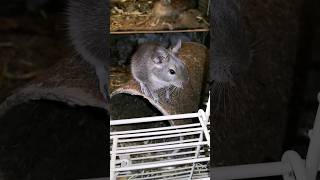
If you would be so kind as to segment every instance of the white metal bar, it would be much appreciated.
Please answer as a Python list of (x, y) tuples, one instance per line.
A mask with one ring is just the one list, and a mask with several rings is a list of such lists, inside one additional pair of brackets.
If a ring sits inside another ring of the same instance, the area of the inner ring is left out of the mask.
[[(182, 168), (178, 168), (171, 170), (164, 170), (152, 172), (148, 172), (136, 174), (131, 174), (130, 176), (132, 177), (137, 176), (142, 174), (143, 175), (149, 175), (161, 173), (168, 172), (176, 171), (180, 171), (184, 170), (191, 169), (191, 167), (184, 167)], [(123, 176), (117, 176), (120, 177), (126, 177), (130, 175), (125, 175)]]
[[(210, 95), (207, 104), (206, 111), (200, 110), (196, 113), (183, 114), (164, 116), (159, 116), (138, 118), (115, 120), (110, 121), (110, 126), (140, 123), (173, 120), (180, 120), (194, 118), (198, 118), (199, 123), (196, 123), (174, 126), (124, 131), (112, 132), (110, 137), (113, 141), (112, 151), (110, 151), (114, 166), (112, 169), (114, 178), (116, 174), (119, 177), (127, 177), (131, 180), (148, 179), (157, 179), (170, 180), (177, 179), (186, 180), (189, 176), (189, 180), (194, 179), (200, 180), (208, 177), (208, 169), (200, 164), (209, 162), (210, 158), (205, 156), (204, 146), (210, 146), (210, 137), (206, 135), (209, 133), (208, 127), (210, 126), (209, 115), (210, 117)], [(129, 161), (129, 165), (122, 167), (121, 166), (121, 157), (119, 161), (120, 163), (116, 164), (117, 157), (128, 156), (123, 159)], [(129, 157), (134, 157), (134, 154), (139, 155), (146, 154), (146, 156), (131, 158)], [(140, 144), (146, 141), (152, 141), (152, 144)], [(175, 169), (171, 170), (171, 168), (167, 169), (161, 167), (178, 167)], [(175, 141), (175, 137), (180, 137), (180, 141)], [(160, 141), (158, 144), (158, 139), (164, 139), (164, 142)], [(158, 154), (162, 152), (166, 152), (169, 154)], [(142, 170), (146, 172), (143, 173), (137, 173)], [(204, 136), (206, 136), (206, 141), (204, 141)], [(126, 147), (118, 147), (118, 145), (124, 146)], [(185, 137), (185, 139), (181, 139), (181, 137)], [(181, 169), (182, 165), (185, 169)], [(183, 152), (176, 151), (178, 150)]]
[(163, 180), (185, 180), (185, 177), (188, 177), (186, 176), (184, 177), (179, 177), (175, 178), (165, 179)]
[(207, 102), (206, 111), (206, 118), (207, 116), (209, 121), (210, 113), (210, 103), (211, 105), (210, 101), (211, 97), (210, 96), (211, 96), (211, 92), (209, 91), (209, 97)]
[(188, 114), (178, 114), (176, 115), (160, 116), (147, 117), (139, 118), (126, 119), (116, 120), (111, 120), (110, 123), (111, 126), (118, 125), (131, 124), (140, 123), (153, 122), (167, 120), (181, 120), (191, 118), (197, 118), (201, 115), (197, 113), (190, 113)]
[(197, 175), (198, 174), (202, 172), (208, 172), (208, 168), (204, 168), (206, 169), (198, 169), (194, 171), (199, 173), (194, 173), (196, 177)]
[[(149, 177), (135, 178), (135, 180), (145, 180), (150, 179), (161, 178), (174, 176), (187, 174), (190, 172), (185, 172), (185, 171), (183, 172), (178, 172), (170, 174), (166, 174), (154, 176)], [(139, 175), (141, 176), (145, 175), (143, 174)]]
[[(172, 147), (172, 149), (168, 148), (170, 149), (156, 150), (157, 151), (152, 150), (141, 152), (134, 153), (130, 153), (130, 155), (142, 154), (151, 153), (156, 153), (165, 152), (169, 152), (174, 150), (178, 150), (187, 149), (182, 147), (183, 148), (176, 147), (178, 148), (173, 149)], [(190, 147), (190, 149), (193, 148), (195, 147)]]
[[(316, 178), (317, 172), (320, 162), (320, 140), (319, 142), (320, 136), (320, 106), (319, 104), (317, 111), (317, 113), (315, 119), (314, 126), (312, 131), (310, 139), (309, 146), (306, 158), (306, 171), (307, 179), (310, 180), (315, 180)], [(318, 102), (320, 102), (320, 92), (318, 95)]]
[[(189, 157), (183, 157), (185, 158), (173, 159), (167, 160), (157, 161), (145, 163), (140, 163), (132, 164), (133, 166), (140, 165), (150, 165), (158, 163), (166, 164), (165, 163), (178, 161), (187, 160), (193, 160), (193, 158)], [(201, 157), (204, 158), (206, 157)]]
[(193, 177), (194, 178), (208, 177), (209, 177), (209, 173), (208, 169), (205, 170), (208, 170), (201, 173), (195, 173)]
[(118, 141), (119, 143), (124, 142), (128, 142), (143, 141), (148, 140), (163, 139), (171, 138), (175, 137), (186, 136), (199, 134), (202, 132), (200, 131), (196, 132), (194, 132), (174, 134), (167, 135), (163, 136), (164, 135), (158, 136), (156, 136), (140, 138), (124, 139), (122, 139)]
[(195, 179), (198, 180), (210, 180), (210, 178), (202, 178), (200, 179)]
[(174, 151), (172, 150), (174, 149), (164, 149), (160, 150), (151, 150), (140, 152), (129, 153), (132, 155), (142, 154), (153, 153), (169, 152), (170, 152)]
[(213, 179), (216, 180), (241, 179), (254, 178), (262, 177), (275, 176), (286, 174), (292, 171), (290, 164), (282, 162), (272, 162), (270, 163), (251, 164), (245, 165), (232, 166), (220, 167), (214, 168), (210, 170)]
[(173, 145), (169, 145), (161, 147), (155, 147), (139, 148), (135, 149), (119, 150), (117, 151), (119, 155), (120, 154), (130, 153), (137, 152), (141, 152), (151, 150), (169, 149), (173, 149), (183, 147), (193, 147), (199, 145), (205, 145), (209, 144), (205, 141), (200, 143), (199, 142), (193, 143), (179, 144)]
[[(195, 157), (195, 158), (199, 158), (198, 157), (200, 153), (200, 145), (198, 145), (196, 150)], [(192, 168), (189, 179), (191, 180), (192, 178), (195, 166), (195, 163), (193, 163)], [(201, 133), (199, 138), (199, 142), (202, 142), (203, 138), (203, 133)]]
[(146, 169), (162, 167), (171, 166), (175, 166), (180, 165), (187, 164), (195, 162), (206, 162), (210, 161), (210, 158), (208, 157), (204, 158), (201, 158), (189, 160), (184, 160), (171, 162), (155, 164), (141, 165), (129, 167), (123, 167), (114, 169), (117, 171), (128, 171), (140, 169)]
[[(197, 152), (195, 151), (189, 151), (185, 152), (181, 152), (169, 154), (160, 155), (152, 156), (145, 157), (135, 158), (131, 158), (132, 161), (137, 160), (150, 159), (157, 158), (166, 157), (177, 156), (182, 155), (193, 154)], [(199, 152), (204, 152), (204, 150), (202, 150)]]
[(175, 141), (166, 142), (162, 143), (151, 144), (141, 145), (131, 146), (118, 148), (118, 150), (123, 150), (135, 148), (139, 148), (152, 147), (157, 147), (167, 145), (177, 144), (184, 143), (197, 142), (196, 140), (192, 139), (188, 140), (190, 139), (187, 140)]
[(142, 157), (138, 158), (132, 158), (131, 161), (138, 161), (150, 159), (163, 158), (170, 158), (174, 156), (190, 155), (187, 157), (191, 157), (192, 154), (194, 154), (194, 152), (184, 152), (182, 153), (178, 153), (166, 154), (151, 156)]
[(171, 126), (156, 128), (143, 129), (135, 130), (123, 131), (111, 132), (110, 134), (111, 136), (125, 134), (139, 133), (144, 132), (149, 132), (165, 130), (180, 129), (193, 127), (197, 127), (201, 126), (200, 123), (195, 123), (191, 124), (181, 125)]
[(207, 123), (207, 118), (204, 111), (201, 109), (197, 112), (202, 115), (199, 117), (199, 120), (202, 127), (204, 133), (207, 141), (205, 141), (209, 144), (207, 145), (210, 146), (210, 135), (207, 128), (206, 121)]
[(173, 130), (158, 132), (141, 133), (137, 134), (129, 134), (123, 135), (111, 136), (110, 138), (112, 139), (116, 137), (119, 139), (122, 138), (120, 139), (126, 138), (141, 137), (146, 136), (150, 136), (169, 134), (179, 133), (188, 132), (198, 131), (202, 131), (202, 128), (200, 127), (198, 128), (185, 129), (179, 130)]
[[(163, 152), (166, 152), (166, 154), (158, 155), (151, 155), (147, 157), (137, 157), (137, 159), (141, 158), (142, 159), (147, 158), (145, 159), (152, 158), (157, 158), (163, 156), (177, 156), (182, 155), (191, 154), (195, 153), (194, 149), (196, 148), (194, 147), (189, 147), (185, 148), (181, 147), (183, 148), (171, 148), (165, 149), (161, 151), (155, 150), (143, 151), (136, 153), (129, 153), (127, 154), (134, 155), (149, 154), (153, 153), (155, 154), (159, 154)], [(185, 149), (189, 149), (189, 150), (181, 152), (175, 152), (174, 154), (172, 151), (175, 150), (187, 150)], [(203, 154), (204, 152), (204, 150), (199, 151)], [(136, 158), (131, 158), (131, 160), (134, 160)], [(149, 146), (152, 147), (156, 147), (154, 146)], [(171, 152), (172, 152), (173, 153), (169, 153)], [(133, 148), (135, 148), (134, 146)], [(124, 152), (123, 154), (125, 154)]]
[(204, 178), (209, 177), (209, 173), (207, 171), (206, 173), (198, 174), (193, 176), (193, 179), (202, 178)]
[(189, 176), (187, 175), (183, 175), (185, 176), (181, 176), (175, 177), (167, 178), (164, 180), (187, 180), (185, 179)]
[(188, 177), (188, 175), (184, 176), (177, 177), (169, 178), (163, 179), (166, 180), (185, 180), (186, 177)]
[(112, 180), (116, 180), (115, 171), (116, 166), (115, 168), (116, 156), (117, 146), (117, 142), (118, 140), (116, 137), (113, 141), (113, 145), (111, 159), (110, 164), (111, 162), (110, 167), (110, 179)]

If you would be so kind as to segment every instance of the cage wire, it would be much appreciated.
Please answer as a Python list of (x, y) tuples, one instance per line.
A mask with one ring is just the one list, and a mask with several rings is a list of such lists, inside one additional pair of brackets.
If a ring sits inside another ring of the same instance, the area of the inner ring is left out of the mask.
[(135, 125), (139, 128), (139, 124), (149, 122), (158, 123), (162, 121), (176, 120), (193, 119), (192, 123), (171, 126), (152, 128), (145, 128), (121, 131), (114, 131), (110, 133), (110, 155), (111, 159), (110, 164), (110, 180), (155, 180), (159, 179), (168, 180), (186, 180), (188, 179), (209, 180), (210, 152), (210, 122), (209, 118), (210, 114), (210, 95), (205, 110), (201, 109), (196, 113), (149, 117), (138, 118), (117, 120), (111, 120), (110, 125), (112, 127), (122, 125)]

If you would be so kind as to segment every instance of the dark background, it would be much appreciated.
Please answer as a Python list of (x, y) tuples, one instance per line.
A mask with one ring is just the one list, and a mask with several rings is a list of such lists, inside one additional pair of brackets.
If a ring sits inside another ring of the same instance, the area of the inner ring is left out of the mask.
[[(58, 102), (44, 101), (40, 102), (31, 102), (28, 106), (33, 107), (34, 112), (52, 112), (54, 119), (46, 113), (36, 113), (37, 117), (25, 117), (19, 121), (10, 121), (10, 117), (4, 118), (0, 123), (0, 175), (8, 179), (74, 179), (79, 178), (102, 177), (107, 175), (109, 162), (106, 157), (107, 151), (107, 129), (104, 119), (107, 115), (106, 112), (88, 107), (71, 107)], [(75, 55), (66, 36), (65, 15), (64, 10), (66, 6), (66, 1), (16, 0), (3, 0), (0, 4), (0, 96), (1, 102), (18, 88), (28, 84), (34, 77), (38, 76), (59, 61)], [(292, 66), (292, 74), (286, 78), (286, 82), (291, 82), (283, 85), (289, 91), (286, 95), (287, 102), (283, 108), (285, 115), (285, 126), (283, 130), (284, 138), (275, 146), (280, 146), (282, 152), (291, 149), (295, 150), (304, 158), (308, 145), (307, 130), (312, 127), (318, 104), (316, 96), (320, 89), (320, 14), (318, 10), (320, 6), (320, 1), (310, 0), (299, 3), (295, 1), (295, 15), (298, 19), (297, 24), (293, 25), (298, 29), (286, 29), (287, 32), (296, 31), (294, 43), (290, 45), (297, 49), (291, 53), (293, 61), (289, 64), (281, 64), (278, 71)], [(234, 161), (221, 161), (215, 166), (248, 163), (253, 161), (236, 157)], [(241, 132), (253, 127), (236, 127), (228, 130)], [(277, 49), (275, 56), (287, 56), (286, 50)], [(23, 113), (23, 109), (13, 110), (12, 114), (18, 116)], [(285, 37), (280, 36), (274, 40), (274, 44), (280, 43)], [(266, 106), (263, 114), (269, 114), (270, 107)], [(280, 159), (269, 158), (267, 155), (264, 160), (279, 161)], [(268, 75), (275, 79), (277, 78), (265, 70), (263, 75)], [(59, 108), (64, 109), (67, 114), (59, 112)], [(233, 159), (232, 147), (228, 153)], [(278, 104), (278, 99), (274, 99), (271, 103)], [(272, 141), (274, 137), (270, 136), (266, 138)], [(281, 8), (281, 3), (273, 5)], [(271, 99), (276, 97), (271, 96), (266, 98)], [(274, 46), (275, 49), (280, 47)]]
[[(108, 114), (103, 110), (87, 107), (72, 107), (60, 102), (42, 101), (32, 101), (14, 108), (1, 118), (0, 127), (0, 179), (73, 179), (103, 177), (108, 176), (109, 170), (107, 143), (108, 139), (107, 125)], [(1, 103), (19, 88), (27, 85), (35, 78), (44, 75), (47, 70), (58, 62), (76, 55), (71, 46), (66, 31), (65, 11), (67, 1), (59, 0), (46, 1), (38, 0), (27, 1), (23, 0), (16, 0), (12, 1), (2, 0), (0, 4), (0, 99)]]

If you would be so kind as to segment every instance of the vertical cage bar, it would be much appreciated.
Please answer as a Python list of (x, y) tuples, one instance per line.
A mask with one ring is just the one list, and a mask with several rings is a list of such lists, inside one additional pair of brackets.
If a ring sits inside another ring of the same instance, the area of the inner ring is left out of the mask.
[[(320, 136), (320, 106), (319, 104), (315, 120), (313, 129), (310, 137), (310, 141), (308, 151), (306, 158), (306, 166), (307, 178), (308, 180), (312, 180), (316, 179), (317, 171), (319, 166), (320, 160), (320, 140), (319, 142)], [(318, 95), (318, 102), (320, 102), (320, 92)]]
[(118, 139), (116, 136), (113, 140), (112, 152), (111, 156), (110, 167), (110, 180), (116, 180), (115, 169), (116, 159), (117, 149)]
[(209, 90), (209, 95), (208, 102), (205, 104), (207, 105), (206, 108), (206, 113), (207, 121), (206, 124), (208, 122), (210, 115), (210, 104), (211, 106), (210, 101), (210, 92)]
[(207, 128), (207, 118), (205, 113), (201, 108), (198, 112), (200, 115), (198, 119), (199, 119), (201, 125), (207, 141), (208, 146), (210, 147), (210, 135)]
[[(200, 153), (200, 147), (202, 146), (198, 145), (195, 153), (195, 158), (199, 158), (198, 157)], [(191, 180), (193, 175), (196, 163), (193, 163), (190, 175), (189, 180)], [(199, 138), (199, 142), (202, 142), (203, 140), (203, 132), (201, 132)]]

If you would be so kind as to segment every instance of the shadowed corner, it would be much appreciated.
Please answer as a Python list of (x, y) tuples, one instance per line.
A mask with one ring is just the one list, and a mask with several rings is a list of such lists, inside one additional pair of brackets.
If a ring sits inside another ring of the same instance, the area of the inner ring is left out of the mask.
[[(0, 132), (4, 134), (6, 138), (0, 140), (0, 142), (4, 147), (9, 147), (0, 152), (2, 157), (1, 164), (7, 164), (7, 167), (20, 176), (24, 177), (28, 176), (38, 178), (51, 176), (60, 179), (72, 179), (90, 177), (102, 177), (107, 176), (108, 162), (106, 165), (106, 151), (105, 147), (107, 143), (106, 136), (109, 130), (108, 126), (109, 116), (107, 105), (97, 87), (95, 73), (84, 63), (78, 63), (73, 59), (67, 59), (58, 63), (44, 74), (33, 80), (26, 86), (18, 90), (6, 99), (0, 106)], [(6, 176), (11, 176), (10, 172), (6, 172)], [(14, 148), (15, 144), (19, 144), (19, 147)]]

